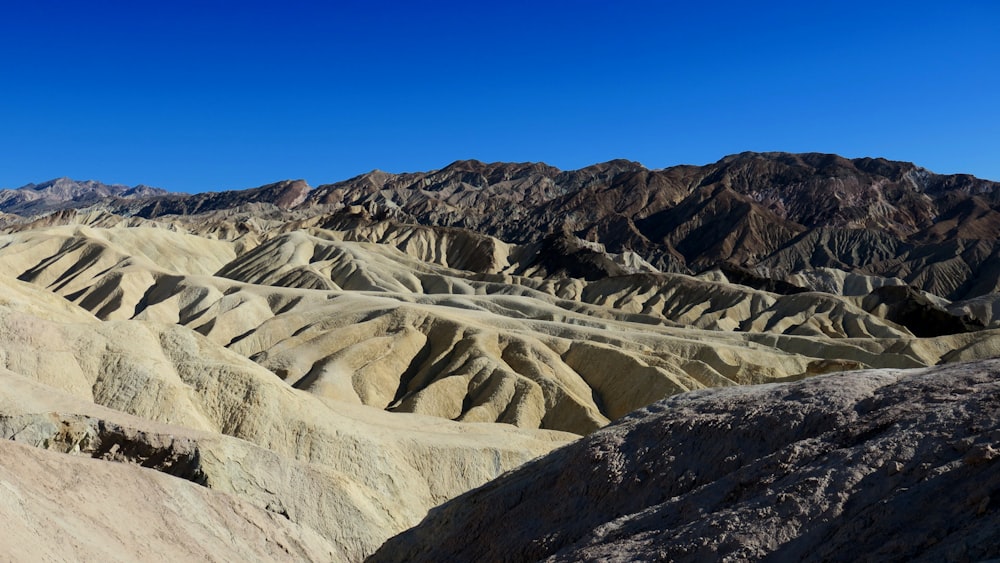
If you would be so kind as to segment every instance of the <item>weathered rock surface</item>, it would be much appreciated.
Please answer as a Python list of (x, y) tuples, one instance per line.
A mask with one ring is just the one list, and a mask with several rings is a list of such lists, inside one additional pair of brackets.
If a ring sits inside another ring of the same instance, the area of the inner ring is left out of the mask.
[(133, 561), (157, 559), (176, 561), (328, 561), (337, 558), (337, 550), (315, 531), (297, 525), (283, 517), (233, 497), (149, 469), (65, 455), (0, 440), (0, 517), (4, 522), (4, 532), (0, 537), (0, 552), (10, 561)]
[(849, 372), (790, 383), (691, 392), (651, 405), (586, 438), (554, 452), (432, 511), (421, 525), (390, 540), (368, 561), (434, 561), (457, 560), (524, 561), (744, 560), (805, 561), (977, 561), (1000, 557), (1000, 360), (920, 370)]
[[(650, 272), (585, 280), (533, 267), (535, 251), (462, 230), (366, 224), (345, 230), (318, 228), (266, 231), (254, 241), (220, 239), (153, 226), (98, 228), (83, 226), (42, 227), (0, 236), (0, 254), (9, 274), (66, 298), (108, 322), (91, 332), (113, 339), (132, 330), (134, 339), (158, 341), (148, 327), (121, 321), (150, 321), (184, 326), (253, 361), (292, 385), (320, 398), (472, 422), (499, 422), (586, 434), (636, 408), (678, 392), (707, 387), (799, 378), (845, 367), (916, 367), (946, 361), (987, 357), (998, 352), (1000, 341), (988, 330), (918, 340), (894, 315), (899, 311), (873, 293), (863, 299), (816, 292), (778, 294), (729, 283), (722, 272), (716, 280)], [(941, 319), (961, 318), (933, 304)]]
[[(317, 229), (279, 233), (237, 256), (237, 243), (149, 226), (101, 229), (68, 225), (0, 236), (0, 256), (12, 275), (73, 301), (105, 321), (79, 343), (100, 335), (113, 339), (128, 332), (155, 351), (161, 328), (121, 321), (145, 321), (182, 325), (260, 365), (287, 382), (323, 399), (474, 422), (499, 422), (585, 434), (634, 409), (678, 392), (707, 387), (797, 378), (845, 367), (916, 367), (953, 359), (986, 357), (997, 352), (998, 341), (990, 330), (919, 340), (875, 305), (870, 313), (850, 299), (814, 292), (783, 295), (677, 274), (634, 274), (591, 280), (504, 273), (517, 253), (492, 238), (466, 238), (459, 232), (422, 228), (337, 231)], [(479, 273), (445, 265), (473, 267), (485, 247), (493, 253), (478, 265), (495, 273)], [(110, 345), (116, 353), (125, 353), (127, 346)], [(347, 240), (374, 237), (383, 243)]]

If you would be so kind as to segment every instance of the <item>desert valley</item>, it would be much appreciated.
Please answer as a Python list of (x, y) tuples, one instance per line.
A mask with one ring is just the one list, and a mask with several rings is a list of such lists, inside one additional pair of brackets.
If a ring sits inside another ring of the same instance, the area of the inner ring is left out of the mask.
[(825, 154), (741, 153), (708, 165), (652, 169), (621, 159), (566, 172), (540, 163), (455, 162), (435, 171), (396, 174), (376, 171), (316, 188), (294, 179), (250, 189), (190, 194), (64, 178), (0, 192), (0, 513), (9, 526), (0, 545), (12, 559), (137, 560), (157, 553), (170, 560), (453, 561), (603, 560), (980, 560), (1000, 557), (1000, 353), (1000, 183), (965, 175), (938, 175), (911, 163)]

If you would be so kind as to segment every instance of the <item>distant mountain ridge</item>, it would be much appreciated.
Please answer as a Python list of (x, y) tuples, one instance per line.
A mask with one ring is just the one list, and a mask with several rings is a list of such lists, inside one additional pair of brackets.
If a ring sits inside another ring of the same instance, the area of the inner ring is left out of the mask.
[[(400, 208), (422, 222), (462, 226), (513, 239), (526, 235), (531, 236), (545, 224), (600, 235), (609, 230), (652, 242), (686, 223), (692, 216), (707, 213), (748, 219), (759, 215), (788, 224), (792, 231), (823, 227), (877, 228), (905, 238), (914, 237), (971, 198), (988, 207), (998, 205), (998, 184), (966, 175), (937, 175), (910, 163), (867, 158), (850, 160), (826, 154), (742, 153), (705, 166), (678, 166), (652, 171), (635, 162), (617, 160), (567, 172), (543, 165), (457, 161), (440, 170), (424, 173), (392, 174), (376, 171), (334, 184), (319, 186), (310, 196), (308, 202), (362, 204), (372, 202)], [(479, 208), (487, 202), (516, 205), (501, 216)]]
[(681, 165), (653, 171), (629, 160), (615, 160), (567, 172), (542, 163), (485, 163), (474, 160), (456, 161), (436, 171), (394, 174), (377, 170), (313, 189), (301, 180), (287, 180), (252, 189), (200, 194), (170, 194), (154, 189), (115, 190), (98, 183), (72, 183), (64, 179), (48, 183), (47, 197), (37, 197), (38, 189), (1, 192), (0, 212), (21, 214), (97, 205), (110, 213), (149, 219), (242, 209), (248, 212), (265, 209), (302, 216), (362, 212), (367, 220), (462, 228), (518, 244), (533, 243), (554, 234), (599, 244), (612, 253), (634, 252), (663, 272), (698, 273), (725, 264), (749, 269), (766, 278), (777, 279), (807, 268), (833, 268), (868, 275), (899, 278), (922, 289), (950, 299), (965, 298), (995, 291), (1000, 283), (1000, 184), (968, 175), (938, 175), (911, 163), (875, 158), (848, 159), (836, 155), (745, 152), (705, 166)]
[(106, 184), (91, 180), (79, 181), (64, 177), (37, 184), (31, 183), (16, 189), (0, 190), (0, 212), (22, 215), (38, 215), (66, 209), (83, 208), (112, 198), (139, 200), (169, 195), (169, 191), (140, 184), (134, 187), (118, 184)]
[(146, 218), (152, 218), (165, 215), (191, 215), (199, 213), (235, 208), (254, 203), (265, 203), (274, 205), (281, 209), (290, 209), (303, 202), (311, 189), (304, 180), (286, 180), (251, 189), (202, 193), (189, 195), (183, 194), (173, 194), (144, 199), (137, 205), (133, 206), (132, 214)]

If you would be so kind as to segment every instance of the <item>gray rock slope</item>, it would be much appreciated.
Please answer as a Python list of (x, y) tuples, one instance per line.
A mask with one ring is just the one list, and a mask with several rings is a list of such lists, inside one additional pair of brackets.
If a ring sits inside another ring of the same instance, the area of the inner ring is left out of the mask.
[(815, 561), (976, 561), (1000, 556), (1000, 361), (992, 360), (916, 371), (876, 370), (829, 375), (793, 383), (695, 391), (651, 405), (608, 427), (433, 510), (420, 525), (388, 541), (369, 561), (622, 561), (645, 560), (698, 561), (724, 560)]

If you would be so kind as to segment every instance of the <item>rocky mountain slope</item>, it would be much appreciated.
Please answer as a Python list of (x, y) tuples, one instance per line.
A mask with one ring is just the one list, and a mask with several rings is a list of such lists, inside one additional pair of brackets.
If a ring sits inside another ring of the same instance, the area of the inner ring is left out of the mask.
[[(867, 269), (878, 275), (911, 274), (902, 264), (883, 264), (888, 257), (910, 262), (909, 253), (932, 253), (948, 240), (994, 240), (1000, 223), (998, 184), (962, 175), (938, 176), (912, 164), (875, 159), (848, 159), (825, 154), (742, 153), (703, 167), (681, 166), (651, 171), (634, 162), (614, 161), (566, 173), (543, 165), (512, 164), (459, 161), (435, 172), (397, 175), (375, 172), (313, 190), (307, 202), (318, 204), (340, 203), (367, 206), (389, 216), (423, 224), (461, 226), (513, 242), (536, 240), (550, 232), (566, 231), (605, 245), (611, 252), (633, 251), (661, 269), (693, 273), (723, 261), (785, 273), (805, 266), (792, 261), (808, 249), (808, 266)], [(965, 260), (971, 269), (980, 269), (984, 258)], [(846, 240), (870, 236), (859, 245)]]
[[(534, 241), (549, 232), (564, 230), (605, 245), (611, 252), (634, 251), (661, 269), (696, 272), (723, 261), (781, 272), (805, 267), (794, 262), (794, 256), (807, 253), (810, 267), (867, 268), (880, 275), (898, 272), (910, 274), (902, 264), (881, 264), (891, 257), (909, 263), (909, 254), (935, 252), (945, 240), (994, 240), (999, 224), (997, 183), (962, 175), (938, 176), (912, 164), (875, 159), (849, 159), (824, 154), (743, 153), (703, 167), (683, 166), (651, 171), (636, 163), (618, 160), (566, 173), (546, 166), (459, 161), (435, 172), (397, 175), (376, 172), (313, 190), (309, 202), (366, 205), (392, 216), (424, 224), (461, 226), (514, 242)], [(971, 269), (979, 269), (984, 258), (966, 260)]]
[(386, 542), (369, 561), (649, 561), (762, 560), (831, 561), (978, 561), (1000, 557), (1000, 449), (996, 446), (1000, 430), (1000, 361), (907, 372), (873, 371), (830, 375), (795, 383), (688, 393), (647, 407), (598, 432), (435, 509), (419, 526)]

